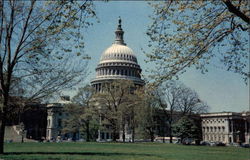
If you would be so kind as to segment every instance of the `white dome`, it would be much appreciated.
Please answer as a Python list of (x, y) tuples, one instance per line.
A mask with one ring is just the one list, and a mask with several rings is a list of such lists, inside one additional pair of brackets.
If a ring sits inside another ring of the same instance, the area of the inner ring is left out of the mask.
[(96, 77), (91, 82), (92, 86), (96, 87), (96, 91), (100, 91), (102, 87), (102, 85), (113, 80), (118, 79), (124, 79), (133, 81), (136, 85), (142, 86), (146, 83), (141, 79), (141, 69), (138, 63), (137, 64), (137, 59), (132, 49), (127, 46), (123, 39), (123, 35), (124, 33), (121, 26), (121, 19), (119, 19), (119, 23), (116, 31), (115, 32), (116, 37), (114, 43), (102, 53), (102, 55), (100, 59), (100, 62), (96, 68)]
[(114, 44), (112, 45), (104, 51), (101, 57), (100, 63), (116, 62), (119, 61), (126, 61), (134, 63), (137, 63), (137, 60), (135, 55), (132, 49), (128, 47), (125, 45), (118, 44)]

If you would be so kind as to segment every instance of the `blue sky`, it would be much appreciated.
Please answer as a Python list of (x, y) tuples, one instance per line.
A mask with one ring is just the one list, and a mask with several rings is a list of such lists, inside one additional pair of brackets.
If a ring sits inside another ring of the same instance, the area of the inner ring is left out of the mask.
[[(148, 16), (152, 13), (152, 9), (148, 6), (146, 2), (140, 1), (135, 1), (131, 2), (127, 1), (121, 1), (113, 2), (115, 1), (105, 2), (95, 1), (96, 13), (101, 23), (94, 23), (94, 25), (84, 32), (85, 40), (85, 53), (87, 54), (92, 58), (89, 62), (89, 69), (90, 73), (84, 83), (89, 83), (95, 76), (95, 69), (100, 59), (101, 53), (114, 42), (114, 32), (117, 26), (119, 15), (122, 19), (122, 27), (125, 32), (124, 38), (125, 42), (135, 53), (144, 75), (150, 74), (144, 71), (152, 66), (150, 66), (144, 62), (146, 58), (141, 49), (142, 48), (146, 51), (150, 51), (148, 47), (148, 38), (145, 33), (146, 33), (147, 27), (151, 22)], [(226, 71), (223, 69), (211, 65), (208, 66), (209, 72), (205, 74), (201, 74), (199, 70), (189, 69), (187, 72), (180, 76), (180, 80), (187, 86), (195, 90), (200, 96), (210, 107), (210, 112), (230, 111), (239, 112), (249, 110), (249, 86), (247, 86), (239, 75)]]

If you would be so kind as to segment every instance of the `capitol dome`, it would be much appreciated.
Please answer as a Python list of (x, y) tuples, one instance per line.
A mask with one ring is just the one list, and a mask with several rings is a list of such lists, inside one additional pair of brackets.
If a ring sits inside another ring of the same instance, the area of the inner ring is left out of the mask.
[(102, 83), (104, 83), (111, 80), (118, 79), (124, 79), (133, 81), (136, 85), (143, 86), (144, 82), (141, 78), (141, 69), (137, 62), (137, 59), (132, 49), (127, 46), (124, 42), (123, 37), (124, 32), (121, 27), (121, 19), (119, 19), (119, 21), (117, 29), (115, 32), (116, 37), (114, 43), (102, 53), (99, 64), (98, 65), (96, 69), (96, 77), (91, 82), (92, 86), (93, 86), (98, 90), (102, 89), (101, 88)]
[(114, 62), (128, 62), (137, 64), (137, 59), (132, 49), (124, 45), (116, 44), (114, 44), (109, 47), (109, 48), (104, 51), (101, 57), (100, 63)]

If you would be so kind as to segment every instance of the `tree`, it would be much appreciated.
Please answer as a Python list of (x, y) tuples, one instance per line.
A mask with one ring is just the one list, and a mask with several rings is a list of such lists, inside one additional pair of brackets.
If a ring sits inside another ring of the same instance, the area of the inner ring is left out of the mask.
[(87, 142), (88, 142), (91, 140), (95, 140), (97, 136), (98, 127), (99, 127), (98, 121), (98, 117), (92, 114), (91, 108), (88, 106), (83, 106), (76, 104), (69, 104), (65, 106), (64, 107), (64, 114), (65, 112), (67, 116), (63, 121), (63, 130), (62, 128), (63, 133), (79, 133), (84, 135)]
[[(176, 115), (178, 100), (179, 102), (179, 96), (181, 93), (181, 86), (177, 83), (174, 81), (169, 81), (171, 82), (164, 83), (159, 86), (158, 87), (155, 91), (155, 94), (157, 98), (159, 110), (163, 112), (165, 116), (163, 117), (162, 121), (164, 126), (166, 126), (170, 129), (169, 130), (170, 143), (172, 143), (172, 127), (174, 119), (175, 113)], [(165, 127), (164, 127), (163, 132), (164, 132), (163, 141), (165, 141)], [(167, 124), (166, 125), (166, 120), (169, 123)], [(165, 117), (167, 118), (165, 121)]]
[(144, 138), (150, 138), (151, 142), (153, 142), (155, 137), (155, 129), (157, 125), (156, 120), (155, 122), (156, 112), (156, 98), (154, 94), (153, 93), (153, 89), (152, 85), (148, 84), (143, 88), (139, 89), (135, 92), (136, 101), (138, 101), (136, 109), (136, 118), (138, 125), (139, 132), (143, 137)]
[[(176, 81), (167, 81), (167, 82), (160, 84), (154, 92), (156, 96), (156, 101), (158, 102), (157, 106), (158, 106), (160, 111), (164, 113), (165, 116), (164, 116), (162, 120), (163, 124), (166, 125), (169, 131), (168, 132), (170, 139), (170, 143), (172, 143), (172, 128), (174, 123), (179, 117), (188, 116), (192, 116), (192, 115), (200, 113), (205, 112), (208, 110), (208, 106), (200, 99), (198, 95), (195, 91), (190, 89), (180, 82)], [(167, 123), (168, 124), (165, 124), (165, 120)], [(164, 118), (166, 117), (166, 120)], [(165, 132), (164, 135), (165, 137)]]
[(195, 67), (204, 73), (208, 71), (206, 65), (212, 62), (213, 63), (218, 66), (223, 67), (227, 70), (240, 74), (246, 82), (250, 75), (248, 68), (249, 64), (248, 59), (249, 61), (249, 40), (248, 36), (250, 20), (249, 19), (249, 1), (245, 0), (233, 1), (229, 0), (207, 1), (200, 0), (198, 1), (174, 1), (154, 2), (150, 3), (153, 9), (152, 22), (148, 29), (147, 34), (150, 38), (149, 45), (152, 49), (151, 53), (146, 54), (149, 62), (156, 62), (156, 68), (152, 76), (160, 81), (168, 80), (185, 72), (188, 67)]
[(96, 16), (92, 8), (92, 1), (38, 1), (34, 0), (26, 1), (21, 1), (11, 0), (7, 1), (1, 0), (0, 3), (0, 93), (1, 97), (0, 124), (0, 155), (4, 152), (3, 147), (4, 133), (6, 121), (6, 116), (9, 105), (9, 100), (12, 95), (11, 87), (13, 82), (13, 78), (18, 79), (25, 90), (23, 96), (30, 100), (39, 99), (50, 97), (54, 93), (64, 89), (70, 88), (79, 82), (86, 71), (85, 69), (86, 65), (82, 59), (87, 59), (86, 55), (81, 53), (84, 46), (82, 32), (81, 28), (87, 28), (91, 23), (90, 18)]
[(182, 143), (185, 138), (199, 138), (199, 130), (197, 126), (195, 124), (193, 120), (185, 116), (181, 118), (178, 122), (173, 125), (173, 132), (176, 137), (180, 137), (181, 139), (181, 141)]
[(121, 128), (123, 132), (123, 141), (125, 141), (125, 126), (127, 121), (128, 123), (128, 119), (133, 125), (134, 117), (134, 104), (132, 96), (133, 89), (135, 89), (133, 82), (126, 80), (115, 80), (112, 82), (108, 82), (104, 84), (103, 83), (102, 90), (94, 95), (92, 103), (94, 103), (96, 107), (96, 114), (100, 114), (98, 115), (103, 119), (101, 125), (106, 126), (110, 126), (112, 130), (113, 137), (113, 141), (116, 141), (117, 138), (119, 138), (119, 132)]
[(178, 101), (178, 105), (177, 109), (184, 117), (184, 115), (187, 116), (194, 114), (198, 114), (207, 112), (209, 110), (209, 106), (204, 102), (200, 99), (199, 95), (193, 90), (187, 87), (183, 86), (183, 88), (181, 90), (180, 97)]
[(80, 131), (83, 132), (86, 137), (86, 141), (95, 140), (97, 136), (97, 131), (99, 126), (98, 121), (99, 120), (98, 116), (94, 114), (94, 110), (91, 102), (94, 92), (93, 88), (89, 85), (85, 85), (87, 86), (78, 89), (78, 93), (73, 97), (72, 102), (75, 104), (72, 104), (67, 108), (65, 112), (69, 113), (69, 117), (65, 120), (65, 131), (76, 131), (77, 128), (79, 132)]

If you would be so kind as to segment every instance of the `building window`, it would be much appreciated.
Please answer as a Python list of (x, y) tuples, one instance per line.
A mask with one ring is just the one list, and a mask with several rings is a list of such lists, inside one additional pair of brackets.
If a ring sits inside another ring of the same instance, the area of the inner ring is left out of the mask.
[(218, 132), (222, 131), (220, 129), (222, 128), (218, 127)]
[(210, 131), (213, 132), (213, 127), (210, 127)]

